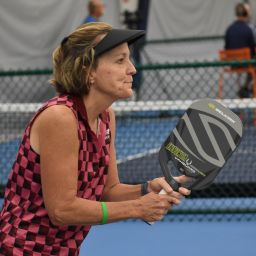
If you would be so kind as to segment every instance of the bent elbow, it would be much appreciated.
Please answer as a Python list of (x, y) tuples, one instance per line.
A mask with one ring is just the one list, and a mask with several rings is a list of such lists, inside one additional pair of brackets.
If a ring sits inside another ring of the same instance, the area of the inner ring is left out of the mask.
[(53, 224), (56, 226), (62, 226), (71, 225), (73, 222), (72, 217), (72, 211), (71, 209), (67, 209), (67, 207), (56, 207), (48, 214), (51, 222)]
[(49, 218), (52, 224), (56, 226), (63, 226), (68, 225), (68, 222), (67, 224), (61, 213), (58, 212), (60, 211), (55, 210), (54, 213), (48, 214), (49, 216)]

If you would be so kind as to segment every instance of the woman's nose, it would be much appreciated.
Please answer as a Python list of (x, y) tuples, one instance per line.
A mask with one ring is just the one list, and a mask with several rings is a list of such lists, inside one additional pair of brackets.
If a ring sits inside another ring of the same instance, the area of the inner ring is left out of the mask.
[(136, 69), (133, 63), (129, 60), (129, 67), (128, 71), (130, 75), (135, 75), (136, 73)]

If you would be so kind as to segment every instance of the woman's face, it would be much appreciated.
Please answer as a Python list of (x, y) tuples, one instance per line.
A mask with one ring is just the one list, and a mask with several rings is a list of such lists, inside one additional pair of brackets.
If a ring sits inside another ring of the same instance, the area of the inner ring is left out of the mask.
[(132, 83), (133, 79), (132, 76), (136, 73), (136, 69), (130, 60), (130, 51), (127, 43), (123, 43), (99, 57), (98, 62), (97, 68), (92, 72), (94, 83), (91, 89), (93, 89), (109, 97), (113, 100), (124, 99), (132, 96)]

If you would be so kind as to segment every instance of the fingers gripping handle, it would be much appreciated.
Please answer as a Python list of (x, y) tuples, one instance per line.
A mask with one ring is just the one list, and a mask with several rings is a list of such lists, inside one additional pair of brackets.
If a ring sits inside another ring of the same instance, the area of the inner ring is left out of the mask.
[[(174, 191), (178, 191), (180, 186), (180, 184), (171, 176), (170, 176), (168, 181), (169, 185), (173, 188)], [(163, 188), (159, 193), (160, 196), (162, 194), (163, 195), (167, 194), (165, 190)], [(146, 222), (147, 224), (152, 225), (156, 222)]]
[[(167, 194), (165, 190), (163, 189), (158, 193), (163, 195), (166, 194)], [(146, 222), (147, 224), (152, 225), (156, 222)]]

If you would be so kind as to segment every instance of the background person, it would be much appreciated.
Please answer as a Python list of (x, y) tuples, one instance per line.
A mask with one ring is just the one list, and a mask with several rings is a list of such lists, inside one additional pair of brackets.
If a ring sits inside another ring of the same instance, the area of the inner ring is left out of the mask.
[(88, 13), (89, 13), (86, 18), (85, 17), (84, 23), (93, 22), (98, 22), (103, 15), (104, 15), (104, 11), (105, 7), (102, 1), (100, 0), (90, 0), (88, 3), (87, 10), (88, 8)]
[[(255, 58), (255, 44), (253, 32), (248, 23), (250, 20), (250, 12), (248, 11), (248, 7), (247, 5), (246, 7), (244, 3), (238, 3), (235, 8), (236, 19), (227, 29), (225, 35), (225, 49), (236, 49), (249, 48), (251, 53), (251, 58)], [(252, 78), (250, 74), (248, 72), (246, 80), (244, 85), (239, 89), (238, 94), (240, 98), (246, 98), (251, 96), (252, 90), (251, 86)]]

